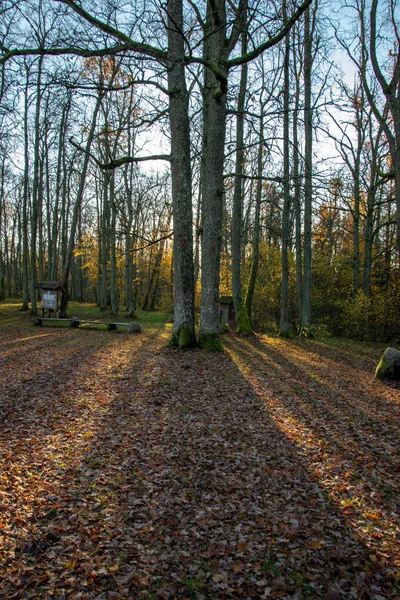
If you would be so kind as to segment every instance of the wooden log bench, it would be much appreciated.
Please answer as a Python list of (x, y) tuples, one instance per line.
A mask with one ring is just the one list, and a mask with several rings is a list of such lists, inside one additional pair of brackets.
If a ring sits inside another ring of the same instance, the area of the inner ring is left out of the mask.
[(106, 325), (107, 330), (117, 330), (117, 326), (125, 327), (129, 327), (130, 323), (125, 322), (105, 321), (95, 321), (85, 320), (73, 318), (71, 321), (70, 326), (73, 328), (79, 328), (80, 324), (101, 325)]
[(48, 322), (56, 324), (60, 323), (67, 323), (72, 328), (79, 328), (80, 324), (101, 325), (105, 325), (108, 330), (117, 330), (117, 326), (124, 327), (129, 327), (130, 323), (128, 322), (102, 321), (98, 321), (86, 320), (75, 318), (70, 319), (60, 318), (52, 318), (36, 317), (34, 320), (34, 324), (38, 326), (42, 326), (44, 322)]

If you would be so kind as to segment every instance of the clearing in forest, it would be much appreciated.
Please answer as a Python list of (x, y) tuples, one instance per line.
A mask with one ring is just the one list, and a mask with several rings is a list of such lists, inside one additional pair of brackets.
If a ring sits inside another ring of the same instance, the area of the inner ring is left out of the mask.
[(0, 598), (107, 599), (224, 599), (305, 598), (381, 600), (400, 597), (399, 477), (400, 393), (398, 387), (373, 380), (373, 372), (383, 347), (331, 341), (284, 340), (266, 336), (242, 339), (225, 335), (226, 353), (214, 355), (199, 351), (183, 353), (165, 348), (171, 327), (163, 321), (143, 323), (143, 333), (136, 336), (118, 332), (34, 327), (27, 316), (0, 308), (0, 558)]

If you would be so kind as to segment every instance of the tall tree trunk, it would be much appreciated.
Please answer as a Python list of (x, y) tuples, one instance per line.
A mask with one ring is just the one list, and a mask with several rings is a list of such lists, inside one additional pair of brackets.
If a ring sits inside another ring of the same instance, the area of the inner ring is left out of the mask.
[(15, 234), (17, 231), (17, 244), (15, 253), (16, 259), (16, 276), (14, 276), (13, 289), (13, 296), (18, 297), (22, 293), (23, 295), (23, 271), (24, 267), (23, 258), (23, 243), (24, 245), (23, 233), (24, 229), (23, 224), (23, 219), (24, 191), (20, 189), (18, 209), (16, 216), (16, 229)]
[(30, 262), (30, 283), (31, 315), (37, 315), (37, 300), (36, 296), (37, 290), (37, 241), (39, 218), (41, 211), (41, 203), (42, 195), (40, 187), (41, 186), (40, 169), (40, 120), (42, 93), (41, 92), (41, 81), (43, 56), (39, 56), (36, 90), (35, 129), (34, 158), (34, 167), (32, 189), (31, 223)]
[(114, 170), (111, 174), (110, 187), (110, 201), (111, 217), (110, 224), (111, 228), (110, 235), (110, 289), (111, 309), (112, 315), (118, 315), (117, 282), (117, 274), (116, 237), (117, 215), (117, 211), (115, 195), (115, 174)]
[(250, 323), (252, 323), (252, 305), (254, 296), (255, 286), (258, 274), (259, 256), (260, 228), (260, 219), (262, 192), (263, 153), (264, 151), (264, 104), (261, 104), (260, 123), (259, 141), (257, 163), (257, 177), (256, 198), (254, 222), (252, 257), (252, 262), (250, 276), (246, 294), (245, 305), (248, 316), (249, 314)]
[(292, 125), (293, 137), (292, 155), (293, 159), (294, 201), (295, 237), (296, 277), (297, 300), (299, 323), (301, 319), (303, 300), (303, 263), (302, 240), (301, 196), (300, 173), (300, 148), (298, 130), (298, 125), (300, 106), (300, 77), (301, 67), (298, 67), (296, 37), (296, 29), (294, 29), (293, 38), (293, 62), (295, 85), (295, 99), (294, 103)]
[(196, 289), (196, 284), (198, 280), (200, 269), (200, 246), (201, 242), (202, 222), (202, 212), (201, 208), (202, 204), (202, 191), (201, 186), (202, 182), (202, 178), (200, 175), (198, 195), (198, 200), (196, 213), (195, 230), (196, 235), (195, 239), (194, 258), (194, 284)]
[(193, 254), (192, 203), (190, 148), (190, 132), (188, 95), (185, 77), (182, 0), (168, 0), (167, 8), (168, 12), (168, 73), (169, 107), (171, 134), (171, 170), (174, 238), (173, 264), (174, 288), (174, 322), (173, 331), (170, 343), (182, 349), (193, 347), (196, 343), (194, 321), (194, 275)]
[[(126, 214), (124, 238), (125, 248), (125, 262), (124, 266), (125, 272), (125, 291), (126, 309), (130, 317), (133, 318), (136, 308), (136, 299), (133, 292), (134, 280), (136, 273), (136, 259), (134, 255), (135, 234), (137, 227), (139, 203), (139, 199), (137, 200), (136, 209), (134, 212), (133, 199), (133, 188), (134, 184), (133, 173), (134, 175), (133, 165), (126, 165), (123, 173), (126, 201)], [(129, 153), (133, 156), (135, 152), (135, 136), (134, 129), (129, 127), (127, 137), (127, 148)], [(130, 113), (133, 114), (134, 98), (134, 91), (132, 87), (130, 95)], [(135, 212), (136, 218), (134, 225)]]
[(38, 260), (38, 281), (44, 281), (45, 248), (43, 241), (44, 240), (43, 231), (43, 214), (44, 192), (44, 162), (47, 154), (47, 150), (43, 144), (41, 152), (42, 156), (41, 155), (39, 163), (38, 198), (38, 248), (37, 252)]
[(55, 189), (55, 198), (51, 231), (51, 238), (49, 258), (49, 272), (51, 281), (57, 281), (58, 275), (58, 248), (60, 225), (60, 206), (64, 207), (65, 193), (66, 175), (64, 167), (65, 161), (65, 149), (67, 125), (71, 99), (68, 95), (68, 100), (63, 107), (60, 125), (58, 143), (57, 166)]
[(311, 273), (312, 251), (312, 197), (313, 193), (312, 184), (312, 108), (311, 85), (312, 55), (312, 36), (310, 20), (310, 14), (311, 8), (306, 9), (304, 21), (304, 117), (305, 139), (305, 163), (304, 186), (304, 250), (303, 297), (301, 320), (301, 330), (308, 336), (311, 325)]
[[(393, 66), (390, 71), (391, 81), (387, 80), (386, 76), (379, 63), (377, 46), (381, 33), (377, 27), (378, 0), (372, 0), (370, 12), (369, 53), (374, 73), (385, 97), (391, 119), (385, 114), (380, 112), (373, 96), (367, 83), (365, 69), (361, 73), (365, 90), (374, 113), (387, 136), (392, 163), (395, 185), (395, 197), (397, 232), (397, 248), (400, 253), (400, 92), (400, 55), (398, 25), (395, 21), (398, 16), (394, 4), (390, 5), (394, 15), (392, 19), (396, 51), (393, 56)], [(363, 43), (367, 41), (363, 30)]]
[(106, 171), (103, 175), (103, 182), (102, 197), (103, 201), (101, 215), (101, 226), (100, 230), (101, 234), (100, 242), (101, 252), (101, 287), (100, 308), (103, 310), (107, 310), (110, 306), (109, 283), (109, 270), (108, 270), (110, 251), (110, 216), (109, 193), (109, 181), (110, 173)]
[[(363, 278), (362, 287), (364, 295), (368, 297), (371, 295), (371, 279), (372, 261), (373, 239), (374, 216), (375, 204), (375, 194), (376, 190), (373, 182), (374, 176), (371, 172), (371, 182), (367, 194), (367, 207), (365, 223), (364, 238), (363, 274)], [(372, 163), (371, 165), (371, 170), (372, 172)]]
[(363, 123), (365, 116), (364, 95), (364, 91), (360, 83), (358, 86), (354, 88), (353, 103), (355, 110), (355, 122), (357, 138), (357, 144), (355, 149), (352, 153), (354, 162), (352, 168), (347, 159), (346, 161), (349, 166), (353, 176), (353, 193), (354, 203), (352, 208), (353, 222), (353, 290), (352, 295), (354, 300), (356, 299), (360, 285), (360, 214), (361, 192), (361, 164), (362, 156), (365, 140), (365, 127)]
[[(290, 76), (289, 69), (290, 47), (290, 38), (288, 33), (285, 39), (284, 62), (284, 69), (283, 116), (284, 120), (283, 125), (283, 197), (282, 224), (282, 243), (281, 266), (281, 291), (280, 314), (280, 335), (286, 338), (289, 334), (289, 259), (290, 227), (289, 223), (290, 213), (290, 148), (289, 127), (290, 123), (289, 114), (289, 96)], [(286, 20), (286, 1), (284, 1), (283, 9), (284, 13), (284, 17)]]
[[(5, 257), (7, 257), (7, 247), (6, 243), (7, 239), (7, 231), (5, 215), (5, 191), (4, 187), (5, 181), (5, 158), (3, 158), (1, 166), (0, 187), (0, 301), (5, 299), (6, 296), (5, 291), (5, 280), (6, 276), (5, 267)], [(4, 255), (3, 252), (3, 241), (1, 237), (2, 232), (4, 232)]]
[(28, 226), (28, 208), (30, 191), (29, 186), (29, 130), (28, 126), (29, 104), (29, 67), (25, 64), (26, 76), (26, 82), (24, 92), (24, 167), (23, 190), (22, 223), (22, 269), (23, 287), (22, 310), (29, 310), (29, 249)]
[(219, 76), (209, 68), (205, 68), (205, 76), (203, 97), (204, 107), (204, 145), (203, 214), (202, 259), (202, 277), (199, 343), (201, 347), (211, 350), (223, 350), (219, 330), (219, 301), (220, 255), (222, 236), (222, 228), (224, 181), (223, 176), (228, 70), (224, 62), (227, 57), (226, 42), (226, 13), (224, 0), (215, 0), (215, 2), (208, 1), (204, 43), (204, 59), (215, 66)]
[(360, 165), (357, 160), (355, 167), (355, 177), (353, 191), (354, 200), (353, 213), (353, 228), (354, 226), (353, 235), (353, 299), (355, 299), (357, 295), (359, 287), (360, 263), (360, 220)]
[[(132, 231), (134, 216), (132, 192), (133, 181), (131, 176), (132, 172), (131, 166), (127, 165), (124, 171), (124, 175), (125, 193), (127, 201), (127, 216), (125, 224), (125, 230), (124, 234), (125, 242), (125, 266), (125, 286), (126, 308), (129, 316), (133, 318), (136, 308), (133, 290), (134, 268), (133, 250), (134, 248), (134, 232)], [(128, 135), (128, 148), (132, 148), (130, 141), (129, 132)]]
[[(232, 221), (232, 290), (234, 307), (237, 324), (237, 334), (248, 334), (252, 332), (249, 317), (242, 298), (241, 266), (242, 232), (243, 194), (244, 147), (244, 115), (246, 95), (248, 66), (246, 62), (241, 68), (241, 73), (240, 84), (237, 107), (236, 128), (236, 160), (234, 186), (233, 208)], [(247, 30), (242, 33), (242, 55), (245, 55), (247, 51)]]

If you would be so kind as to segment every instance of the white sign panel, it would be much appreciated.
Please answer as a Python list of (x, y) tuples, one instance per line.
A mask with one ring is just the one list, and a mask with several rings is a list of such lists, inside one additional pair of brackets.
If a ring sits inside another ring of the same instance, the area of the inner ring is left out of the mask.
[(56, 291), (48, 290), (42, 290), (42, 298), (43, 308), (57, 310), (57, 293)]

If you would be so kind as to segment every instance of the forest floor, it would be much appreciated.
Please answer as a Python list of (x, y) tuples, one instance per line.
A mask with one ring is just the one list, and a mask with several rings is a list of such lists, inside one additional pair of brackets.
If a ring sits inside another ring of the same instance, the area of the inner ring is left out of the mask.
[(184, 354), (165, 347), (172, 327), (160, 315), (157, 322), (142, 320), (143, 334), (32, 326), (32, 318), (0, 304), (0, 599), (226, 599), (300, 599), (305, 598), (381, 600), (400, 597), (400, 462), (400, 386), (374, 381), (373, 373), (384, 346), (331, 340), (283, 340), (265, 335), (254, 338), (223, 337), (227, 352), (215, 355), (196, 350)]

